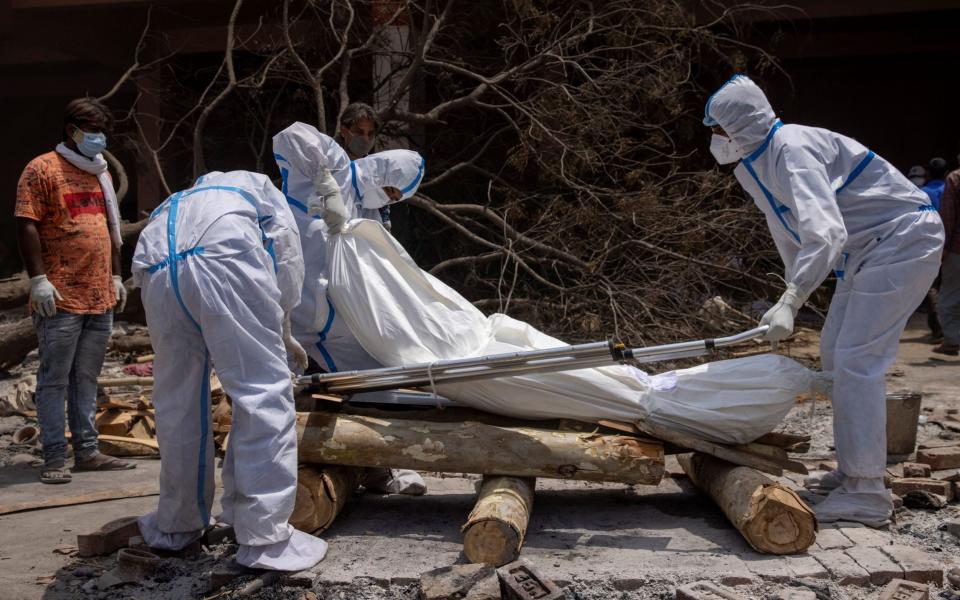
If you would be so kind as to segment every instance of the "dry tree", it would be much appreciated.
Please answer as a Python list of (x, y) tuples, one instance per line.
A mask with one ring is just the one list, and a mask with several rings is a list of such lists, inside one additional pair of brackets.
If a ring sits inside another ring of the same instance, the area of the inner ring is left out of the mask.
[[(774, 296), (780, 284), (766, 273), (780, 270), (759, 212), (706, 152), (708, 132), (699, 122), (708, 90), (739, 69), (759, 73), (776, 67), (770, 56), (740, 40), (738, 14), (758, 9), (746, 6), (713, 10), (712, 4), (659, 0), (503, 0), (487, 2), (460, 0), (293, 0), (249, 6), (238, 0), (224, 16), (225, 46), (216, 60), (185, 56), (166, 43), (161, 32), (148, 32), (121, 84), (136, 86), (141, 93), (127, 114), (142, 156), (157, 172), (167, 194), (210, 168), (259, 170), (276, 176), (269, 138), (293, 120), (307, 121), (332, 135), (342, 110), (353, 100), (373, 103), (383, 124), (380, 149), (400, 145), (419, 150), (427, 159), (427, 175), (417, 195), (402, 208), (397, 235), (420, 264), (455, 287), (485, 311), (508, 312), (570, 341), (611, 337), (641, 344), (696, 335), (717, 324), (716, 315), (701, 309), (715, 295), (728, 301), (720, 326), (735, 327), (752, 322), (745, 309), (753, 299)], [(142, 98), (158, 95), (162, 99), (146, 110)]]

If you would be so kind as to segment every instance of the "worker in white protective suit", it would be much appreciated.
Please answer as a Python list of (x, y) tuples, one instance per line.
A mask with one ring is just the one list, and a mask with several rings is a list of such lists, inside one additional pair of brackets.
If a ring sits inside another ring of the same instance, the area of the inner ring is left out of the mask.
[[(328, 273), (327, 240), (329, 235), (338, 233), (347, 220), (357, 218), (370, 219), (382, 224), (380, 208), (409, 198), (415, 194), (423, 178), (425, 161), (417, 152), (401, 149), (378, 152), (351, 162), (346, 152), (334, 139), (320, 132), (313, 126), (297, 122), (277, 134), (273, 140), (274, 155), (281, 173), (282, 189), (298, 225), (305, 258), (305, 278), (301, 302), (291, 314), (292, 333), (319, 366), (328, 372), (378, 368), (382, 366), (366, 352), (337, 313), (327, 294)], [(386, 493), (422, 494), (427, 490), (420, 475), (411, 470), (369, 469), (364, 485), (369, 489)]]
[(303, 280), (303, 259), (297, 226), (284, 197), (265, 175), (242, 171), (204, 175), (194, 186), (171, 196), (155, 210), (140, 237), (133, 261), (134, 278), (140, 288), (156, 357), (154, 362), (156, 423), (161, 456), (160, 495), (157, 511), (140, 518), (139, 527), (148, 546), (177, 551), (198, 539), (210, 525), (214, 486), (214, 449), (211, 422), (209, 378), (211, 365), (232, 401), (232, 429), (222, 471), (223, 487), (221, 522), (233, 524), (238, 544), (237, 562), (248, 567), (293, 571), (309, 568), (324, 558), (327, 543), (287, 524), (295, 503), (297, 479), (297, 441), (289, 362), (301, 370), (307, 366), (306, 354), (290, 333), (289, 313), (299, 302)]
[(710, 151), (721, 165), (740, 161), (734, 173), (764, 215), (785, 267), (786, 291), (760, 322), (770, 326), (767, 337), (773, 343), (791, 336), (797, 311), (833, 268), (838, 282), (822, 333), (821, 352), (823, 371), (832, 376), (835, 442), (839, 468), (820, 481), (822, 487), (835, 488), (815, 509), (820, 522), (854, 521), (877, 527), (887, 523), (892, 511), (891, 496), (884, 486), (886, 450), (885, 429), (885, 372), (895, 359), (900, 335), (909, 317), (924, 297), (938, 271), (944, 236), (943, 226), (928, 197), (885, 160), (855, 140), (824, 129), (781, 123), (761, 89), (745, 75), (735, 75), (706, 101), (704, 124), (714, 128)]

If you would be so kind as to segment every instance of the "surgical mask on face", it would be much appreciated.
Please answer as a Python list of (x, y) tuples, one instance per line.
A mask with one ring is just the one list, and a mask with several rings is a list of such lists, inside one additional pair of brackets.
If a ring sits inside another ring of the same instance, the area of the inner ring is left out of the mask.
[(80, 153), (90, 158), (93, 158), (104, 151), (107, 147), (106, 136), (102, 133), (89, 133), (76, 128), (71, 137), (76, 144)]
[(742, 153), (736, 144), (729, 138), (717, 134), (713, 134), (711, 140), (710, 151), (719, 164), (728, 164), (739, 161), (743, 157)]
[(925, 183), (925, 179), (921, 177), (911, 177), (910, 180), (913, 183), (918, 187), (922, 187)]
[(365, 137), (351, 134), (350, 140), (347, 143), (348, 148), (352, 154), (358, 157), (363, 157), (370, 153), (374, 145), (375, 141), (374, 137), (367, 138)]

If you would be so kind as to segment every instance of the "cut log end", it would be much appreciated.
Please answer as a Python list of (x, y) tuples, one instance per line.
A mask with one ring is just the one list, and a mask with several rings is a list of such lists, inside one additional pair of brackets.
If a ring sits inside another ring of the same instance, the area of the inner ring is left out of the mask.
[(695, 485), (714, 500), (732, 524), (753, 548), (760, 552), (782, 555), (802, 552), (815, 542), (818, 526), (814, 513), (797, 494), (754, 469), (735, 465), (708, 455), (695, 454), (678, 456), (678, 460)]
[(471, 562), (489, 564), (497, 567), (514, 561), (518, 556), (524, 540), (533, 504), (535, 480), (531, 478), (524, 478), (497, 476), (485, 476), (475, 506), (462, 529), (464, 536), (464, 553)]
[(493, 519), (473, 523), (464, 532), (464, 553), (472, 563), (483, 563), (495, 566), (500, 566), (512, 562), (518, 558), (522, 540), (518, 532), (511, 526), (503, 522)]

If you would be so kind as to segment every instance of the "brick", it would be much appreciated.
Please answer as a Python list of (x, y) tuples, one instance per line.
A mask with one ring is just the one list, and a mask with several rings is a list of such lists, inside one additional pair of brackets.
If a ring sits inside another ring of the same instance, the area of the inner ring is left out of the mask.
[(708, 581), (699, 581), (676, 588), (675, 600), (746, 600), (744, 597), (727, 588)]
[(853, 524), (845, 523), (838, 529), (856, 546), (878, 547), (890, 544), (892, 540), (892, 536), (888, 532), (884, 532), (864, 526), (853, 526)]
[(782, 590), (776, 597), (777, 600), (817, 600), (817, 593), (808, 589), (788, 589), (786, 590)]
[(905, 573), (902, 568), (876, 547), (856, 546), (845, 550), (846, 554), (856, 561), (860, 566), (869, 573), (871, 585), (883, 585), (894, 579), (903, 578)]
[(931, 448), (918, 451), (917, 456), (917, 462), (930, 465), (932, 469), (939, 470), (955, 468), (960, 468), (960, 446), (948, 446), (950, 447)]
[(808, 555), (790, 555), (782, 557), (798, 579), (825, 579), (829, 578), (829, 574), (825, 568), (812, 556)]
[(920, 490), (925, 491), (945, 497), (949, 501), (953, 496), (953, 492), (951, 483), (927, 478), (899, 478), (892, 481), (892, 489), (893, 493), (904, 497), (909, 491)]
[(78, 557), (90, 557), (100, 555), (110, 554), (117, 550), (126, 546), (130, 538), (140, 534), (136, 515), (116, 519), (105, 524), (97, 530), (91, 533), (77, 535)]
[(902, 476), (909, 478), (923, 478), (930, 477), (931, 473), (931, 467), (929, 464), (919, 463), (904, 463), (902, 466)]
[(951, 520), (945, 522), (941, 525), (942, 529), (954, 536), (960, 538), (960, 520)]
[(910, 490), (903, 498), (903, 505), (912, 509), (927, 509), (938, 510), (943, 508), (948, 504), (947, 499), (943, 496), (923, 490)]
[(960, 469), (947, 469), (943, 470), (935, 470), (930, 473), (930, 477), (937, 480), (955, 482), (960, 481)]
[(888, 584), (882, 591), (878, 600), (929, 600), (929, 586), (899, 579), (895, 579)]
[(815, 543), (817, 547), (823, 550), (843, 549), (848, 548), (854, 545), (852, 541), (845, 536), (839, 529), (832, 527), (825, 527), (818, 532)]
[(496, 573), (491, 573), (490, 576), (482, 580), (473, 586), (464, 597), (464, 600), (501, 600), (501, 584), (499, 578)]
[(829, 550), (813, 555), (827, 570), (832, 578), (842, 585), (850, 585), (867, 586), (870, 582), (870, 574), (853, 559), (841, 550)]
[(908, 546), (898, 545), (890, 545), (880, 549), (904, 570), (904, 580), (920, 583), (933, 583), (937, 585), (942, 585), (943, 577), (943, 568), (930, 557), (921, 551)]
[(496, 572), (500, 579), (506, 592), (505, 597), (509, 600), (559, 600), (564, 597), (562, 590), (551, 580), (544, 576), (527, 561), (521, 559), (498, 568)]
[(483, 564), (460, 564), (433, 570), (422, 574), (420, 580), (421, 599), (426, 600), (453, 600), (461, 598), (477, 583), (487, 578), (494, 573), (493, 567)]
[(794, 571), (790, 567), (789, 562), (782, 557), (778, 556), (757, 555), (739, 556), (751, 573), (764, 580), (768, 581), (784, 583), (794, 579), (795, 575)]

